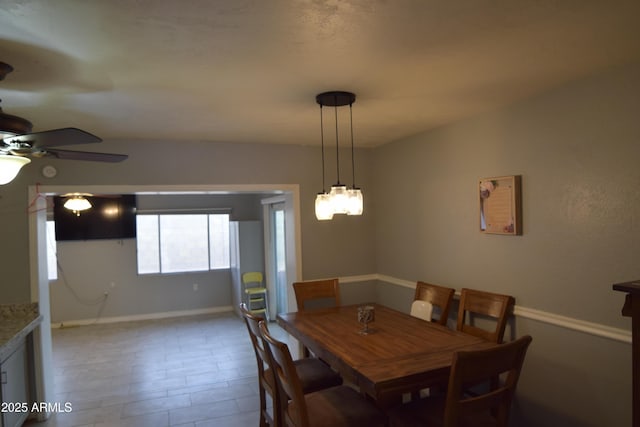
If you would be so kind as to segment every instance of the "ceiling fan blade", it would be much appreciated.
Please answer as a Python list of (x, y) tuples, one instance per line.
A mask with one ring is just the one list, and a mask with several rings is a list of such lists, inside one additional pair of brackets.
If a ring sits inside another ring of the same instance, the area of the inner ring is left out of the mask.
[(82, 144), (97, 143), (102, 141), (102, 139), (92, 134), (80, 129), (68, 127), (70, 128), (64, 128), (13, 136), (4, 139), (4, 143), (27, 143), (33, 148), (39, 148)]
[(83, 160), (87, 161), (110, 162), (114, 163), (123, 161), (127, 159), (129, 155), (105, 153), (77, 151), (53, 149), (48, 149), (42, 152), (44, 157), (51, 157), (68, 160)]

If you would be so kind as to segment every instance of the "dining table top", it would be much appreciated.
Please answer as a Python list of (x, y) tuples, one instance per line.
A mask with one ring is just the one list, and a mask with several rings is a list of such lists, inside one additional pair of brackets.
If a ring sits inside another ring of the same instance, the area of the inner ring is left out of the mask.
[(438, 384), (446, 384), (451, 366), (454, 352), (462, 350), (477, 350), (489, 348), (496, 345), (480, 338), (420, 319), (379, 304), (365, 304), (374, 307), (375, 317), (369, 328), (370, 334), (361, 334), (362, 326), (358, 321), (358, 310), (363, 304), (344, 306), (278, 314), (277, 321), (279, 325), (313, 353), (328, 363), (345, 378), (384, 406), (387, 401), (397, 400), (403, 393), (412, 392)]

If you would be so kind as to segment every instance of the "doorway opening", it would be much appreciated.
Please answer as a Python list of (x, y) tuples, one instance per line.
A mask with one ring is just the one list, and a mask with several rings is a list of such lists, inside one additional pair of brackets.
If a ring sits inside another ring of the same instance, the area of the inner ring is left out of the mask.
[[(299, 200), (299, 185), (216, 185), (170, 186), (129, 185), (113, 186), (104, 185), (96, 186), (71, 185), (59, 186), (29, 186), (29, 200), (35, 200), (35, 214), (29, 217), (29, 239), (31, 274), (31, 300), (39, 304), (40, 314), (44, 317), (40, 327), (34, 333), (34, 345), (36, 377), (36, 398), (40, 401), (50, 401), (54, 400), (53, 389), (53, 362), (51, 332), (51, 317), (47, 261), (46, 220), (46, 197), (76, 192), (99, 194), (200, 194), (206, 195), (219, 194), (261, 194), (266, 199), (274, 197), (280, 197), (284, 203), (285, 227), (285, 235), (287, 276), (291, 283), (301, 276), (301, 254)], [(263, 221), (268, 222), (266, 216)]]

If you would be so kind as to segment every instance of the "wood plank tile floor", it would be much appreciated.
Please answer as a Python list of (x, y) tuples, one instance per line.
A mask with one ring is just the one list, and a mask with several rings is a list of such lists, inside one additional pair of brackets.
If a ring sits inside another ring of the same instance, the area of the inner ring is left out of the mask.
[[(127, 322), (63, 328), (53, 330), (53, 345), (55, 402), (59, 402), (62, 409), (67, 402), (71, 405), (71, 412), (57, 412), (44, 422), (28, 421), (25, 426), (38, 427), (253, 427), (258, 425), (258, 409), (259, 405), (256, 361), (246, 328), (241, 319), (233, 313), (226, 313), (145, 321)], [(269, 329), (277, 338), (287, 341), (289, 336), (272, 322)], [(290, 346), (293, 354), (297, 349), (297, 343), (291, 338)]]

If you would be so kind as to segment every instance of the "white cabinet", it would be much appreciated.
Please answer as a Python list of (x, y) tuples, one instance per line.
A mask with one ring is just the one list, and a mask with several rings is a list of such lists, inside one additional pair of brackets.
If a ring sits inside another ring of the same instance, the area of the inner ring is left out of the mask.
[(29, 414), (30, 405), (29, 394), (29, 386), (28, 363), (26, 341), (22, 341), (16, 350), (4, 360), (0, 362), (1, 381), (0, 396), (2, 404), (2, 410), (0, 414), (0, 427), (17, 427), (21, 426)]
[(232, 302), (234, 309), (239, 313), (238, 306), (243, 300), (241, 275), (246, 272), (256, 271), (264, 273), (265, 266), (263, 228), (261, 221), (232, 221), (230, 224), (230, 244), (231, 248), (230, 257), (232, 284)]

